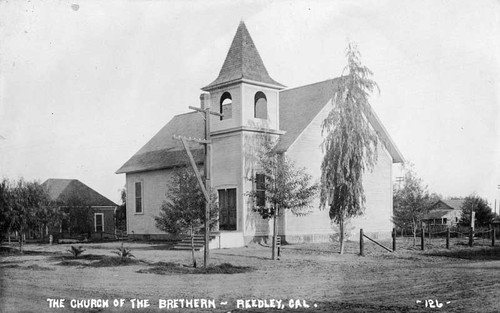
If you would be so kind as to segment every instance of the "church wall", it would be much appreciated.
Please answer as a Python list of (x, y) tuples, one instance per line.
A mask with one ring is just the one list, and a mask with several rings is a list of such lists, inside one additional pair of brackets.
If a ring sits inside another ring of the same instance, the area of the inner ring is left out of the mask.
[[(365, 233), (379, 238), (389, 236), (392, 228), (391, 218), (392, 214), (392, 160), (384, 148), (379, 148), (378, 162), (372, 173), (366, 173), (363, 179), (366, 199), (366, 211), (364, 216), (354, 219), (349, 227), (352, 239), (356, 239), (360, 227), (364, 229)], [(313, 176), (313, 180), (319, 182), (321, 173), (321, 165), (323, 154), (320, 146), (323, 140), (321, 136), (321, 123), (331, 108), (331, 103), (321, 111), (288, 150), (286, 155), (295, 162), (298, 167), (305, 167), (308, 173)], [(284, 219), (286, 240), (290, 242), (315, 241), (329, 241), (332, 234), (338, 232), (338, 228), (330, 223), (328, 209), (319, 210), (319, 196), (313, 203), (311, 214), (301, 217), (297, 217), (288, 212)]]
[[(167, 187), (172, 177), (173, 170), (157, 170), (153, 171), (126, 174), (127, 206), (127, 232), (129, 235), (146, 235), (151, 237), (151, 239), (155, 239), (168, 236), (162, 231), (156, 228), (154, 217), (159, 215), (161, 206), (166, 197)], [(135, 182), (142, 182), (143, 213), (136, 213), (135, 192)]]
[(213, 143), (212, 150), (212, 185), (216, 192), (219, 189), (236, 188), (237, 201), (237, 231), (239, 232), (243, 231), (244, 219), (242, 211), (243, 206), (242, 183), (242, 169), (241, 165), (242, 161), (242, 138), (241, 133), (232, 133), (225, 135), (220, 135), (212, 138)]

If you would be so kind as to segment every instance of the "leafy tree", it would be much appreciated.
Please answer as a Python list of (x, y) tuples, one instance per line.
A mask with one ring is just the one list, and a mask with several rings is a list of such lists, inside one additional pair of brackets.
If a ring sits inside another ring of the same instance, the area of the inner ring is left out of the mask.
[[(196, 261), (194, 251), (194, 235), (197, 230), (203, 226), (205, 215), (205, 198), (194, 173), (190, 168), (179, 168), (174, 170), (171, 182), (167, 187), (167, 200), (162, 203), (159, 216), (155, 217), (156, 227), (168, 233), (175, 234), (181, 234), (189, 232), (191, 239), (191, 246), (193, 265), (196, 268)], [(215, 193), (211, 193), (211, 210), (209, 213), (209, 225), (212, 230), (217, 223), (218, 217), (218, 206)]]
[(489, 225), (494, 217), (494, 212), (493, 214), (492, 209), (488, 204), (488, 202), (484, 199), (475, 194), (472, 194), (464, 199), (462, 206), (462, 214), (460, 224), (467, 226), (471, 226), (470, 216), (471, 218), (471, 210), (475, 211), (475, 227), (485, 227)]
[(68, 232), (70, 236), (85, 234), (89, 239), (94, 229), (94, 209), (89, 205), (87, 203), (83, 196), (76, 194), (72, 194), (62, 199), (61, 199), (59, 204), (62, 209), (61, 218), (60, 222), (62, 227), (63, 232)]
[(262, 184), (247, 194), (254, 200), (254, 211), (258, 212), (262, 218), (267, 219), (273, 218), (273, 226), (272, 259), (274, 260), (276, 256), (277, 224), (278, 216), (283, 214), (287, 210), (297, 216), (302, 216), (310, 213), (311, 204), (319, 189), (319, 183), (311, 183), (312, 176), (305, 172), (305, 168), (297, 168), (293, 162), (284, 155), (276, 153), (273, 149), (274, 143), (269, 137), (264, 137), (262, 141), (262, 149), (259, 153), (258, 162), (260, 169), (259, 176), (255, 175), (253, 179), (257, 186)]
[(10, 230), (19, 232), (19, 244), (21, 254), (23, 251), (24, 238), (27, 231), (31, 228), (38, 226), (38, 221), (37, 212), (41, 210), (44, 207), (49, 205), (50, 201), (46, 190), (37, 182), (27, 182), (21, 179), (11, 188), (11, 197), (10, 226)]
[(434, 201), (429, 195), (426, 186), (424, 186), (422, 181), (416, 174), (411, 165), (407, 164), (404, 169), (404, 179), (402, 188), (395, 188), (393, 194), (393, 222), (399, 227), (403, 229), (410, 228), (412, 232), (414, 246), (416, 243), (416, 235), (417, 229), (421, 226), (424, 215), (428, 213), (430, 207)]
[(4, 178), (0, 182), (0, 238), (8, 234), (10, 244), (10, 237), (12, 214), (13, 213), (12, 206), (12, 192), (11, 183), (8, 179)]
[(126, 189), (124, 188), (120, 190), (121, 198), (121, 205), (117, 208), (116, 215), (116, 227), (117, 229), (122, 231), (126, 231)]
[(365, 206), (365, 199), (362, 181), (362, 176), (365, 171), (372, 169), (377, 159), (378, 137), (366, 118), (371, 115), (369, 100), (370, 95), (378, 85), (370, 78), (373, 74), (367, 67), (362, 65), (360, 59), (360, 54), (355, 44), (350, 43), (345, 51), (348, 63), (344, 71), (348, 71), (348, 75), (342, 75), (339, 79), (338, 89), (333, 90), (333, 107), (329, 114), (322, 124), (322, 134), (327, 134), (322, 146), (325, 154), (321, 167), (321, 181), (320, 208), (329, 207), (330, 219), (339, 226), (340, 254), (344, 251), (345, 224), (348, 219), (363, 214)]

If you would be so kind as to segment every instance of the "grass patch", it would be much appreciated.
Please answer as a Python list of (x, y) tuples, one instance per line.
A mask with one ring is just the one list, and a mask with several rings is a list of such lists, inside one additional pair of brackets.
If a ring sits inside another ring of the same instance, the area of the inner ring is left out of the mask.
[(139, 263), (140, 261), (136, 259), (127, 258), (115, 257), (108, 257), (106, 256), (96, 262), (92, 262), (86, 266), (93, 267), (112, 267), (119, 266), (134, 265)]
[(255, 268), (246, 266), (235, 266), (229, 263), (223, 263), (219, 265), (211, 266), (204, 268), (196, 268), (183, 266), (183, 265), (170, 262), (158, 262), (151, 265), (155, 265), (147, 269), (142, 269), (136, 272), (141, 273), (147, 273), (163, 275), (170, 274), (231, 274), (244, 273), (248, 272), (255, 271)]
[(1, 266), (0, 268), (14, 268), (26, 270), (43, 271), (50, 271), (54, 270), (54, 269), (46, 267), (43, 267), (36, 264), (32, 265), (25, 266), (21, 266), (17, 264), (7, 264), (9, 265)]
[(455, 250), (438, 251), (429, 253), (425, 254), (429, 256), (434, 256), (454, 258), (472, 260), (500, 260), (500, 247), (468, 248), (462, 248)]
[(64, 260), (60, 262), (55, 265), (66, 266), (85, 266), (88, 264), (82, 262), (74, 261), (72, 261)]

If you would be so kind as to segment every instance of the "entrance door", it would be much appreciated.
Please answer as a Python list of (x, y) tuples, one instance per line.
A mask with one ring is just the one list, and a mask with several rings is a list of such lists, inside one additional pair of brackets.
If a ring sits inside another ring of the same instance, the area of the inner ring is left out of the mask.
[(219, 230), (236, 230), (237, 217), (236, 212), (236, 187), (231, 189), (218, 189), (219, 201), (220, 212), (219, 219)]

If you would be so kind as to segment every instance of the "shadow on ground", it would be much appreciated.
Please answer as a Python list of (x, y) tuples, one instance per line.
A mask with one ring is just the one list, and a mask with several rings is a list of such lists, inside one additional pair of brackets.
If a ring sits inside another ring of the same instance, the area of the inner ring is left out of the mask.
[(425, 255), (432, 256), (446, 257), (453, 258), (462, 259), (483, 261), (488, 260), (500, 260), (500, 247), (485, 247), (477, 248), (479, 247), (474, 247), (469, 250), (462, 248), (459, 250), (449, 250), (435, 251), (427, 253)]

